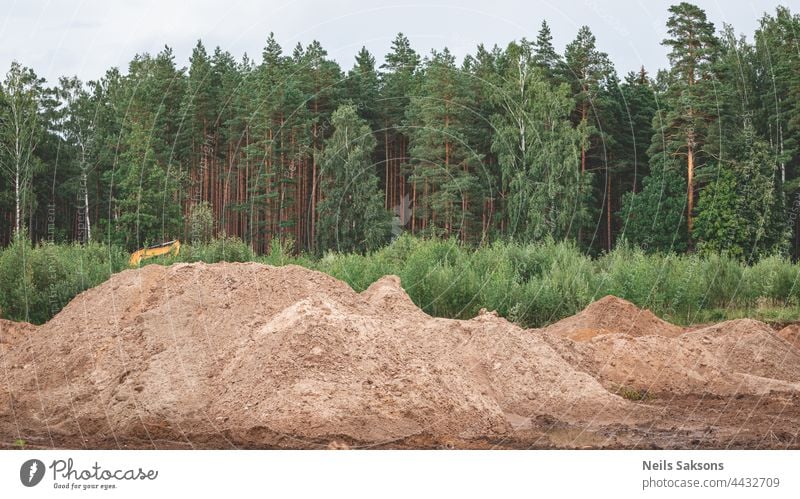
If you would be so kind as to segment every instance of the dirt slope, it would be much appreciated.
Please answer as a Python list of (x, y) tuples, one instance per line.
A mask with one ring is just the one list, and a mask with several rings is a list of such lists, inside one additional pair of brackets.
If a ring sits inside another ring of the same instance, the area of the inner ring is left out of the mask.
[(192, 441), (209, 437), (266, 445), (286, 443), (288, 437), (299, 445), (335, 437), (361, 443), (386, 442), (419, 434), (452, 435), (460, 439), (504, 435), (513, 427), (506, 412), (516, 424), (532, 415), (555, 414), (572, 421), (593, 420), (610, 411), (635, 411), (628, 402), (607, 392), (591, 376), (575, 370), (540, 339), (506, 322), (456, 321), (430, 318), (414, 306), (395, 278), (382, 278), (361, 296), (330, 276), (293, 266), (275, 268), (256, 264), (180, 264), (167, 268), (155, 265), (120, 273), (102, 285), (81, 294), (26, 342), (3, 357), (8, 370), (0, 417), (15, 418), (25, 432), (69, 435)]
[[(654, 429), (676, 417), (687, 427), (706, 425), (705, 416), (680, 417), (681, 403), (637, 403), (618, 396), (622, 388), (683, 397), (728, 397), (758, 406), (766, 395), (783, 393), (767, 407), (791, 428), (786, 446), (795, 442), (800, 419), (793, 397), (800, 393), (800, 352), (756, 321), (735, 321), (675, 336), (679, 329), (610, 296), (546, 330), (524, 330), (488, 311), (469, 321), (431, 318), (414, 305), (394, 276), (384, 277), (360, 295), (333, 277), (296, 266), (272, 267), (256, 264), (200, 264), (152, 265), (114, 275), (109, 281), (80, 295), (48, 323), (40, 327), (0, 323), (0, 337), (15, 338), (0, 344), (0, 435), (7, 442), (20, 438), (40, 447), (215, 447), (323, 447), (327, 446), (456, 447), (599, 447), (663, 445)], [(702, 441), (712, 447), (749, 434), (748, 425), (761, 425), (758, 417), (729, 423), (738, 431)], [(570, 327), (605, 331), (573, 341)], [(665, 445), (680, 446), (689, 436), (671, 434), (663, 437)], [(761, 438), (754, 426), (752, 439)]]
[(800, 325), (794, 324), (784, 328), (779, 331), (778, 335), (791, 344), (795, 348), (800, 350)]
[(3, 319), (0, 319), (0, 345), (11, 345), (23, 340), (36, 331), (36, 326), (26, 322), (15, 322)]
[(640, 309), (628, 301), (612, 296), (606, 296), (589, 305), (586, 309), (576, 315), (566, 318), (547, 327), (547, 332), (569, 338), (575, 341), (587, 341), (599, 335), (615, 333), (621, 333), (636, 337), (648, 335), (659, 335), (669, 337), (675, 337), (682, 333), (683, 329), (660, 319), (647, 310)]

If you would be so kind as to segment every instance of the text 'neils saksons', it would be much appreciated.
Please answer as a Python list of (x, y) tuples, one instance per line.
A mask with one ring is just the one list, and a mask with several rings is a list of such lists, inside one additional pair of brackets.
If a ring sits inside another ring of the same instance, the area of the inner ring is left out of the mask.
[(690, 461), (683, 461), (679, 460), (673, 463), (666, 460), (653, 461), (645, 460), (643, 462), (643, 470), (648, 471), (720, 471), (724, 470), (724, 463), (718, 462), (715, 463)]

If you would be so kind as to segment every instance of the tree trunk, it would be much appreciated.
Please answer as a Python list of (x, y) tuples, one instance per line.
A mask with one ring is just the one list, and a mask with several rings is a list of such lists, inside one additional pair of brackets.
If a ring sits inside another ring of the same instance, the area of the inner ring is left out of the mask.
[[(311, 196), (311, 208), (310, 233), (311, 235), (309, 243), (311, 252), (315, 252), (315, 228), (317, 199), (316, 201), (317, 193), (317, 177), (316, 148), (313, 148), (312, 153), (312, 163)], [(315, 143), (317, 133), (316, 124), (314, 126), (314, 131)]]
[(411, 211), (410, 216), (411, 214), (412, 235), (415, 234), (416, 226), (416, 215), (415, 217), (416, 201), (417, 185), (416, 180), (413, 180), (412, 185), (412, 198)]
[(390, 179), (389, 178), (389, 150), (388, 143), (389, 145), (388, 132), (388, 124), (389, 123), (385, 122), (384, 137), (384, 150), (385, 154), (384, 165), (385, 174), (384, 179), (385, 187), (384, 185), (385, 208), (389, 210), (389, 200), (388, 196)]
[[(583, 141), (581, 144), (581, 174), (584, 175), (586, 168), (586, 153), (585, 144)], [(581, 116), (581, 122), (585, 123), (587, 119), (588, 113), (587, 106), (585, 102), (582, 107)]]
[(14, 235), (18, 234), (20, 230), (21, 207), (20, 204), (20, 185), (19, 181), (20, 171), (19, 164), (17, 163), (15, 175), (15, 230)]
[(84, 190), (84, 213), (86, 228), (86, 243), (91, 242), (91, 226), (89, 212), (89, 201), (88, 194), (87, 179), (87, 175), (85, 171), (82, 174), (82, 183)]
[(609, 173), (607, 168), (607, 233), (607, 250), (610, 252), (612, 248), (612, 189), (610, 171)]
[(691, 137), (688, 144), (687, 165), (687, 219), (688, 237), (691, 242), (693, 223), (693, 187), (694, 165), (694, 153)]

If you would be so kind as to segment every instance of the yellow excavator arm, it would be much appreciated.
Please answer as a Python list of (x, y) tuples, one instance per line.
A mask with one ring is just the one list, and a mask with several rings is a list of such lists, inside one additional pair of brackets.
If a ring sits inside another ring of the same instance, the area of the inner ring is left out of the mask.
[(142, 260), (167, 254), (178, 255), (180, 250), (180, 240), (174, 240), (168, 242), (140, 249), (131, 254), (129, 261), (129, 265), (132, 267), (137, 267)]

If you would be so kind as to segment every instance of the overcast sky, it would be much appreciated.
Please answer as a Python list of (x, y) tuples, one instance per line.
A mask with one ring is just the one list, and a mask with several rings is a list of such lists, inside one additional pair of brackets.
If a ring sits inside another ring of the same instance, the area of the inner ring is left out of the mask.
[[(489, 46), (524, 37), (534, 38), (543, 18), (550, 23), (558, 51), (574, 37), (580, 25), (589, 25), (597, 37), (599, 48), (609, 53), (621, 75), (642, 65), (650, 71), (666, 66), (666, 52), (659, 42), (664, 38), (668, 6), (676, 1), (650, 0), (615, 1), (605, 0), (517, 1), (494, 0), (438, 1), (431, 3), (374, 0), (308, 1), (198, 0), (194, 1), (151, 0), (3, 0), (0, 21), (0, 67), (4, 73), (13, 59), (32, 67), (52, 84), (60, 75), (77, 75), (85, 80), (99, 77), (112, 65), (124, 70), (135, 53), (159, 51), (166, 43), (174, 49), (177, 65), (187, 66), (192, 47), (200, 37), (210, 53), (217, 44), (238, 58), (245, 52), (258, 61), (268, 32), (272, 31), (287, 52), (299, 41), (305, 44), (318, 38), (330, 55), (348, 70), (357, 51), (363, 44), (381, 61), (397, 31), (407, 34), (417, 51), (425, 55), (433, 48), (449, 47), (458, 57), (472, 52), (480, 41)], [(693, 2), (703, 7), (719, 29), (725, 21), (750, 38), (762, 14), (782, 4), (800, 12), (800, 0), (704, 0)]]

